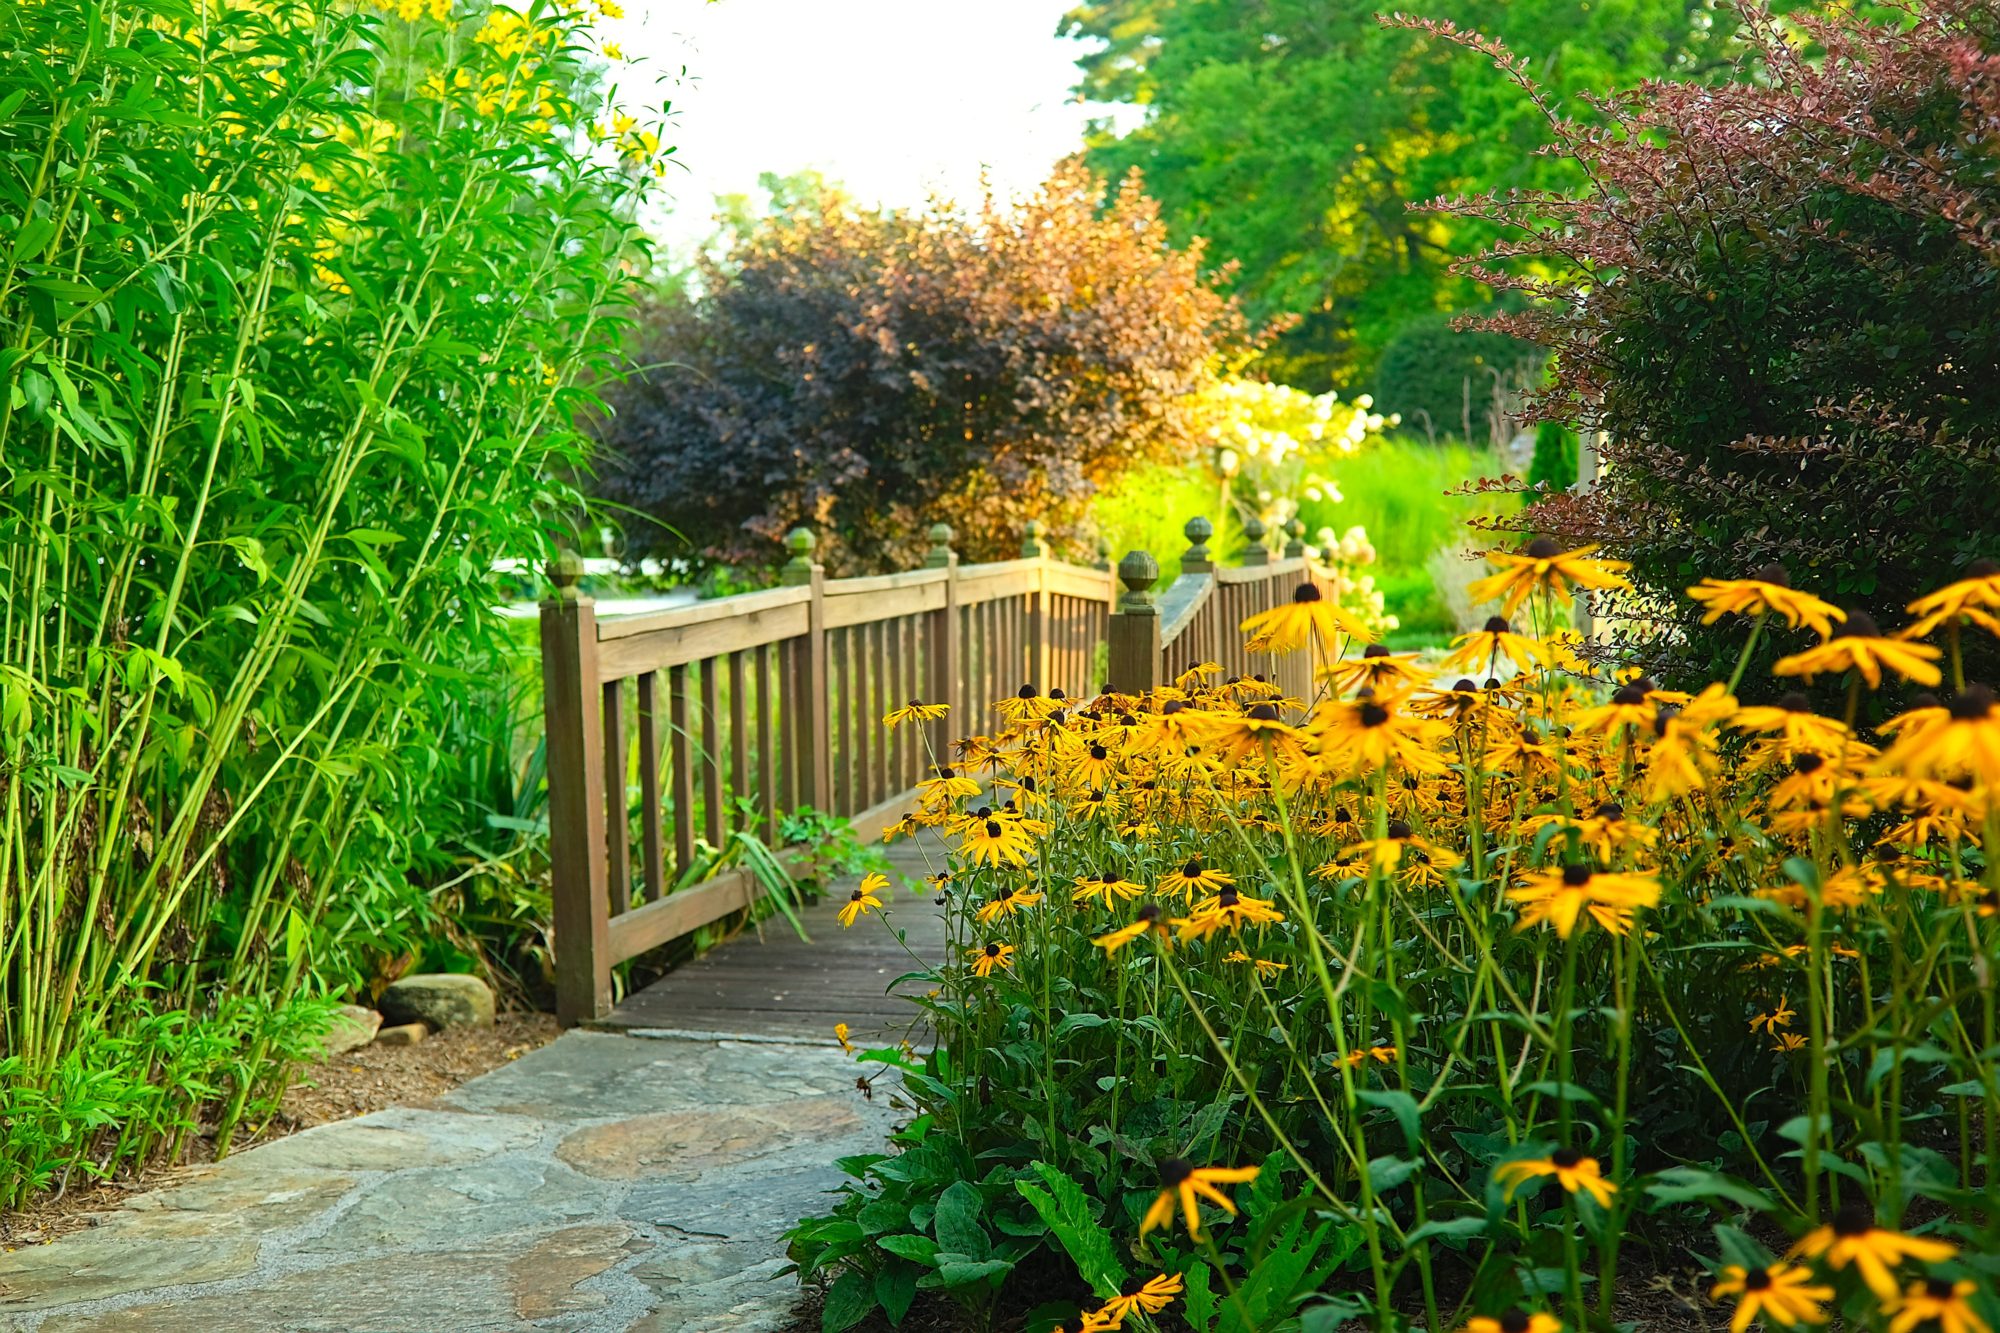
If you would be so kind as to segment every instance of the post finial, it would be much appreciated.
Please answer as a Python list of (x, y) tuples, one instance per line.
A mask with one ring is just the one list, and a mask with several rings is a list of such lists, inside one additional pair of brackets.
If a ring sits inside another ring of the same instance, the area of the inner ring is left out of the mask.
[(1043, 539), (1044, 527), (1040, 520), (1030, 519), (1025, 525), (1021, 551), (1022, 558), (1042, 558), (1048, 555), (1048, 546)]
[(1188, 550), (1182, 554), (1181, 566), (1184, 571), (1199, 572), (1212, 568), (1212, 554), (1207, 544), (1214, 533), (1214, 526), (1206, 517), (1197, 516), (1188, 520), (1184, 526), (1183, 533), (1189, 543)]
[(1105, 571), (1110, 571), (1113, 567), (1111, 559), (1111, 546), (1108, 540), (1100, 534), (1095, 541), (1096, 561), (1096, 567)]
[(575, 600), (580, 596), (578, 585), (585, 571), (583, 560), (575, 551), (564, 547), (558, 549), (546, 565), (546, 572), (552, 587), (552, 595), (555, 600)]
[(813, 555), (817, 542), (815, 534), (805, 527), (797, 527), (786, 535), (785, 544), (792, 556), (781, 572), (781, 582), (788, 586), (796, 586), (810, 583), (817, 568)]
[(1242, 528), (1246, 543), (1243, 558), (1244, 565), (1261, 565), (1269, 562), (1269, 552), (1264, 543), (1268, 530), (1260, 518), (1253, 514), (1244, 520)]
[(1286, 558), (1291, 559), (1303, 558), (1305, 551), (1305, 539), (1306, 529), (1303, 521), (1295, 517), (1286, 527), (1289, 539), (1285, 549)]
[(951, 546), (955, 536), (953, 528), (947, 523), (941, 521), (932, 525), (927, 533), (932, 544), (925, 561), (925, 568), (944, 568), (954, 563), (957, 557)]
[(1158, 615), (1157, 601), (1152, 590), (1160, 576), (1160, 567), (1152, 555), (1144, 550), (1128, 551), (1117, 566), (1118, 577), (1127, 589), (1119, 603), (1119, 612), (1129, 615)]

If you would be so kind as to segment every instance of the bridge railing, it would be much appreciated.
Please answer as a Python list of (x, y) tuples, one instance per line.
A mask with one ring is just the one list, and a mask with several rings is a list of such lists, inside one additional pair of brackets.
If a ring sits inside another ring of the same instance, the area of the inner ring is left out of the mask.
[(1121, 691), (1137, 693), (1169, 684), (1197, 663), (1216, 663), (1226, 676), (1262, 675), (1276, 682), (1288, 697), (1304, 700), (1313, 697), (1312, 657), (1306, 650), (1274, 656), (1247, 652), (1241, 625), (1249, 617), (1291, 601), (1300, 585), (1312, 581), (1327, 597), (1333, 594), (1324, 576), (1306, 556), (1301, 527), (1294, 522), (1281, 556), (1266, 547), (1264, 526), (1253, 518), (1245, 524), (1246, 545), (1236, 567), (1219, 566), (1207, 545), (1214, 532), (1209, 520), (1195, 517), (1183, 528), (1190, 545), (1181, 557), (1179, 577), (1162, 591), (1155, 591), (1162, 571), (1148, 551), (1129, 551), (1117, 568), (1124, 590), (1111, 620), (1108, 682)]
[[(1111, 572), (1052, 560), (1032, 523), (1019, 560), (961, 566), (941, 524), (923, 569), (831, 581), (813, 558), (813, 535), (793, 532), (782, 587), (599, 622), (572, 557), (552, 572), (553, 592), (541, 607), (557, 1004), (564, 1025), (604, 1016), (611, 1006), (614, 965), (752, 904), (759, 884), (744, 867), (701, 874), (735, 834), (752, 829), (772, 843), (781, 813), (806, 806), (849, 818), (862, 838), (873, 838), (908, 809), (916, 786), (955, 729), (976, 728), (964, 715), (1028, 683), (1087, 695), (1114, 597)], [(882, 715), (916, 698), (952, 705), (952, 713), (929, 728), (882, 729)]]

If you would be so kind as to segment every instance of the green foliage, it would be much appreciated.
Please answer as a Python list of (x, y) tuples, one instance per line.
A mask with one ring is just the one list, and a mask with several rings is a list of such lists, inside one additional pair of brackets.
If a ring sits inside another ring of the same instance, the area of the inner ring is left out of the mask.
[[(0, 578), (6, 586), (0, 847), (0, 1037), (13, 1105), (42, 1104), (77, 1070), (115, 1087), (148, 1077), (148, 1056), (114, 1054), (155, 1013), (185, 1016), (145, 1050), (188, 1044), (163, 1098), (81, 1121), (55, 1160), (0, 1160), (0, 1205), (76, 1165), (139, 1160), (209, 1112), (225, 1150), (233, 1125), (279, 1092), (297, 997), (352, 988), (419, 939), (426, 909), (419, 884), (450, 872), (460, 795), (434, 796), (508, 635), (490, 610), (494, 559), (543, 555), (578, 499), (566, 481), (586, 455), (571, 418), (592, 401), (570, 385), (610, 353), (633, 238), (624, 217), (651, 168), (640, 131), (593, 150), (590, 58), (572, 19), (481, 10), (447, 20), (385, 21), (329, 0), (208, 5), (54, 0), (0, 9), (0, 214), (9, 233), (0, 270)], [(224, 996), (263, 1017), (230, 1018)]]
[(1509, 405), (1538, 378), (1544, 354), (1531, 344), (1504, 334), (1476, 329), (1454, 330), (1451, 316), (1441, 314), (1413, 320), (1398, 331), (1384, 349), (1373, 379), (1375, 397), (1383, 411), (1399, 415), (1404, 431), (1431, 440), (1446, 438), (1483, 446), (1512, 421), (1500, 408)]
[(1014, 558), (1027, 520), (1041, 520), (1057, 547), (1082, 548), (1081, 511), (1091, 494), (1137, 464), (1185, 457), (1192, 451), (1191, 400), (1242, 335), (1240, 316), (1203, 273), (1200, 246), (1178, 251), (1133, 180), (1108, 195), (1101, 180), (1072, 163), (1015, 206), (989, 197), (977, 210), (914, 215), (859, 209), (832, 192), (781, 201), (784, 211), (743, 233), (723, 260), (703, 262), (697, 297), (664, 297), (650, 306), (634, 355), (642, 369), (613, 393), (617, 413), (604, 426), (611, 457), (599, 485), (605, 497), (659, 522), (632, 528), (634, 548), (766, 569), (782, 560), (781, 538), (803, 524), (819, 534), (818, 558), (836, 573), (908, 568), (921, 559), (932, 523), (948, 521), (967, 560)]
[(1571, 490), (1577, 483), (1580, 465), (1580, 441), (1575, 431), (1557, 422), (1541, 422), (1536, 429), (1535, 446), (1527, 481), (1532, 486), (1540, 486), (1553, 491)]
[[(1493, 294), (1449, 266), (1495, 233), (1482, 223), (1411, 214), (1406, 205), (1461, 192), (1561, 187), (1579, 179), (1571, 165), (1535, 154), (1548, 138), (1542, 117), (1492, 70), (1453, 57), (1446, 44), (1378, 24), (1376, 0), (1087, 0), (1071, 9), (1062, 31), (1100, 43), (1084, 60), (1079, 92), (1091, 99), (1144, 106), (1145, 122), (1121, 139), (1102, 134), (1089, 154), (1094, 166), (1115, 173), (1139, 166), (1179, 236), (1208, 236), (1220, 258), (1240, 262), (1239, 292), (1254, 323), (1297, 317), (1268, 362), (1275, 378), (1313, 389), (1367, 385), (1382, 352), (1406, 322), (1431, 312), (1485, 307)], [(1645, 77), (1707, 77), (1723, 72), (1735, 16), (1720, 6), (1672, 0), (1439, 0), (1421, 12), (1504, 38), (1534, 55), (1558, 94), (1609, 89)], [(1450, 422), (1459, 416), (1454, 378)]]

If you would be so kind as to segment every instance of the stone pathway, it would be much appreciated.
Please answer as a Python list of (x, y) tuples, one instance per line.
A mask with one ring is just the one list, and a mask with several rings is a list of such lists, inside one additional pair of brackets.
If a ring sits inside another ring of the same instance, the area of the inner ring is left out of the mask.
[(623, 1035), (575, 1032), (453, 1092), (439, 1109), (395, 1109), (299, 1133), (194, 1172), (183, 1182), (136, 1199), (91, 1230), (0, 1257), (0, 1329), (31, 1333), (440, 1333), (525, 1329), (604, 1333), (711, 1333), (785, 1329), (799, 1297), (778, 1238), (843, 1178), (831, 1162), (843, 1155), (879, 1150), (891, 1119), (888, 1078), (876, 1079), (871, 1100), (856, 1089), (857, 1066), (832, 1045), (799, 1039), (705, 1038), (639, 1031)]

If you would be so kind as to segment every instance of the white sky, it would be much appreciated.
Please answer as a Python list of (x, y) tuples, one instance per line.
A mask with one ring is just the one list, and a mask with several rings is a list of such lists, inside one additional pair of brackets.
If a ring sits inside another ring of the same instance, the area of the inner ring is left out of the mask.
[(686, 64), (687, 83), (662, 83), (658, 97), (672, 98), (677, 119), (665, 140), (678, 146), (666, 180), (678, 199), (672, 214), (656, 224), (656, 234), (677, 248), (708, 235), (714, 194), (753, 192), (759, 173), (817, 169), (865, 202), (904, 207), (922, 204), (933, 189), (968, 202), (976, 197), (982, 166), (1004, 194), (1019, 194), (1039, 183), (1053, 163), (1077, 148), (1091, 109), (1070, 100), (1079, 45), (1054, 36), (1067, 0), (624, 0), (627, 18), (600, 26), (639, 64), (622, 81), (627, 101), (642, 101), (648, 79), (673, 77)]

